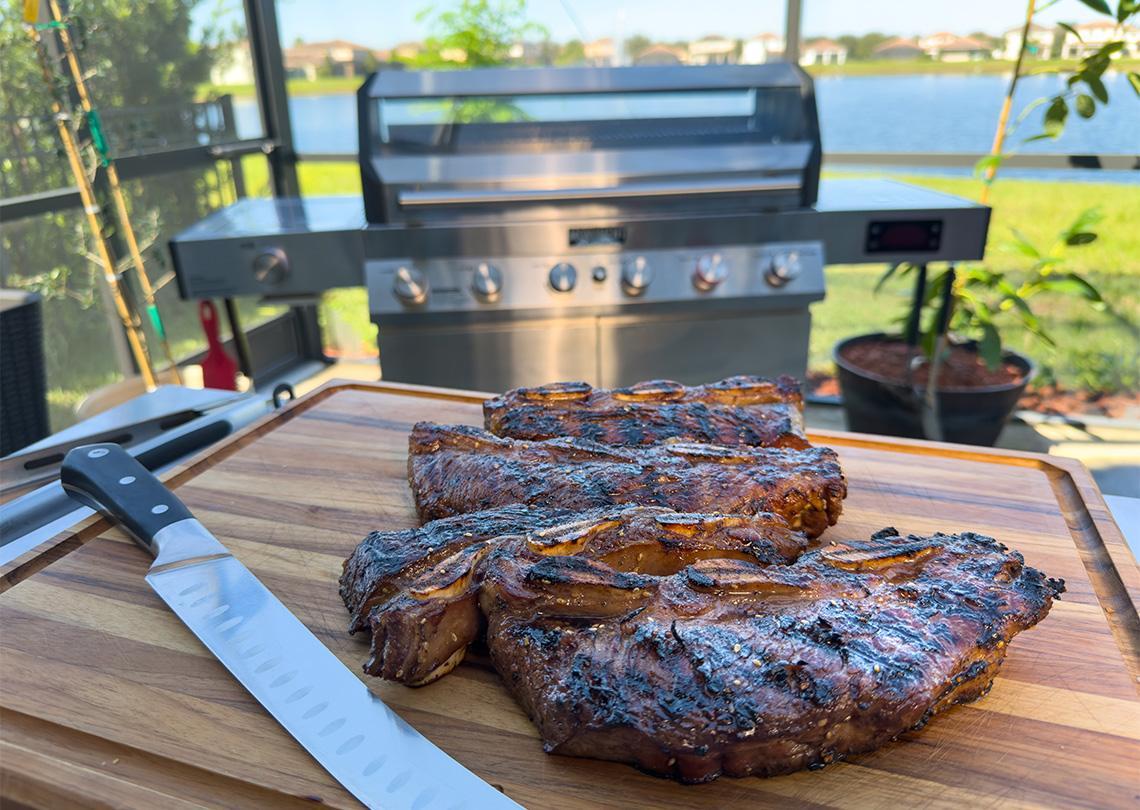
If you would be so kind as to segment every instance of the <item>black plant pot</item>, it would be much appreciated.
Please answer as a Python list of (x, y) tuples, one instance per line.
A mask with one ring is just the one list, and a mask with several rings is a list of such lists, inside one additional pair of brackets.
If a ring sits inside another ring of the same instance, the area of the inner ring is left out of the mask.
[[(900, 338), (879, 334), (852, 337), (836, 344), (832, 353), (836, 364), (848, 429), (852, 431), (910, 438), (925, 438), (921, 417), (921, 402), (927, 392), (922, 387), (910, 388), (852, 365), (841, 355), (846, 346), (863, 342), (901, 342)], [(981, 387), (939, 388), (937, 392), (942, 440), (955, 443), (993, 446), (1035, 372), (1034, 364), (1027, 358), (1006, 349), (1002, 359), (1024, 371), (1019, 379), (1011, 383)]]

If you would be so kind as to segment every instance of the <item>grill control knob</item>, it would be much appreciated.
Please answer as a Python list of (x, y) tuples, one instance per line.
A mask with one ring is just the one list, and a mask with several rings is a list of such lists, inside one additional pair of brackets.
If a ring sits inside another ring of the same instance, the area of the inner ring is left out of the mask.
[(644, 256), (637, 256), (623, 262), (621, 273), (621, 284), (623, 289), (628, 295), (635, 296), (641, 295), (649, 286), (653, 277), (652, 268)]
[(503, 285), (502, 272), (497, 266), (485, 263), (479, 263), (475, 268), (472, 281), (472, 289), (476, 296), (485, 301), (491, 301), (498, 297)]
[(393, 294), (406, 306), (418, 306), (423, 304), (427, 298), (429, 286), (426, 276), (423, 271), (414, 266), (402, 265), (396, 270), (393, 286)]
[(710, 252), (702, 255), (697, 261), (692, 280), (694, 286), (699, 290), (707, 292), (713, 289), (727, 278), (729, 267), (727, 262), (720, 252)]
[(772, 286), (781, 286), (799, 277), (802, 271), (802, 262), (798, 252), (793, 251), (775, 254), (765, 276), (767, 282)]
[(550, 270), (549, 277), (550, 286), (555, 290), (561, 292), (569, 292), (575, 286), (577, 275), (576, 270), (573, 265), (566, 263), (559, 263)]
[(255, 280), (261, 283), (271, 285), (281, 282), (289, 273), (289, 262), (286, 253), (280, 248), (272, 247), (265, 250), (253, 260), (252, 269)]

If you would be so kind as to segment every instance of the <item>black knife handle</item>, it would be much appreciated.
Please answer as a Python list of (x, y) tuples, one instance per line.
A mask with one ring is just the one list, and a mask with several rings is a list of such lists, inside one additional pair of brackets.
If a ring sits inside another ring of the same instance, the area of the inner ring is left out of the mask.
[(61, 466), (60, 480), (66, 492), (78, 501), (107, 515), (122, 525), (135, 541), (154, 556), (159, 553), (154, 537), (159, 531), (174, 523), (193, 517), (187, 507), (155, 476), (118, 444), (105, 443), (82, 446), (69, 451)]

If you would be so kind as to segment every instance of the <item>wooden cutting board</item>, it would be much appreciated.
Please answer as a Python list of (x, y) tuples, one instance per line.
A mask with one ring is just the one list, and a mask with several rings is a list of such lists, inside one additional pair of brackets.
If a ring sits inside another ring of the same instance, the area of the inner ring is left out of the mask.
[[(484, 660), (474, 659), (430, 686), (415, 690), (365, 677), (374, 691), (448, 753), (531, 810), (606, 808), (1112, 808), (1135, 807), (1140, 790), (1140, 571), (1087, 471), (1077, 461), (916, 442), (892, 442), (855, 434), (819, 433), (812, 440), (837, 448), (851, 489), (843, 517), (822, 539), (860, 539), (889, 524), (906, 533), (974, 531), (996, 536), (1050, 576), (1065, 578), (1068, 591), (1039, 626), (1018, 636), (989, 695), (875, 751), (823, 769), (774, 779), (723, 779), (691, 788), (651, 777), (625, 765), (544, 755), (534, 729)], [(360, 807), (240, 686), (144, 584), (149, 557), (96, 517), (7, 569), (0, 597), (0, 765), (5, 808), (265, 808)], [(481, 424), (481, 395), (385, 384), (332, 383), (244, 431), (166, 478), (200, 519), (355, 673), (367, 657), (367, 639), (346, 634), (347, 614), (336, 590), (342, 561), (368, 531), (414, 526), (413, 502), (406, 481), (407, 434), (415, 421)]]

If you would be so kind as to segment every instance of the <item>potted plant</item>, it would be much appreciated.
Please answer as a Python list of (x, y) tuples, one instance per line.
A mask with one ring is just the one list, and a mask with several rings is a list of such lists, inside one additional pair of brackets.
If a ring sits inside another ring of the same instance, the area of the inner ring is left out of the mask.
[[(1026, 329), (1047, 346), (1053, 343), (1030, 306), (1030, 298), (1044, 292), (1081, 295), (1096, 309), (1109, 309), (1098, 291), (1088, 281), (1063, 267), (1066, 250), (1098, 238), (1090, 229), (1101, 219), (1097, 208), (1081, 213), (1048, 251), (1041, 252), (1015, 230), (1011, 249), (1035, 261), (1021, 282), (985, 265), (950, 266), (930, 279), (926, 265), (898, 265), (889, 269), (876, 287), (877, 292), (889, 279), (914, 275), (914, 295), (900, 334), (867, 334), (841, 341), (832, 349), (850, 430), (972, 444), (993, 445), (1036, 370), (1031, 360), (1002, 347), (1001, 329), (1008, 325)], [(1033, 103), (1007, 131), (1006, 123), (1029, 38), (1036, 4), (1029, 2), (1018, 58), (1000, 118), (992, 154), (978, 161), (975, 174), (985, 176), (982, 200), (1001, 163), (1004, 138), (1035, 107), (1046, 103), (1042, 132), (1022, 142), (1058, 137), (1064, 129), (1071, 105), (1083, 119), (1094, 116), (1097, 103), (1106, 104), (1109, 97), (1101, 79), (1115, 53), (1124, 50), (1123, 26), (1140, 11), (1135, 0), (1119, 0), (1115, 13), (1105, 0), (1081, 0), (1087, 6), (1111, 18), (1120, 36), (1081, 61), (1059, 95)], [(1131, 85), (1140, 95), (1140, 75), (1128, 73)], [(1079, 31), (1062, 22), (1061, 27), (1080, 41)]]
[(848, 427), (854, 431), (973, 444), (993, 445), (1035, 372), (1032, 360), (1003, 347), (1002, 328), (1025, 328), (1045, 346), (1053, 343), (1030, 301), (1042, 293), (1079, 295), (1100, 311), (1108, 308), (1099, 291), (1078, 273), (1063, 268), (1067, 250), (1098, 238), (1090, 229), (1101, 219), (1099, 211), (1091, 209), (1082, 213), (1057, 239), (1048, 251), (1040, 251), (1018, 233), (1008, 247), (1035, 262), (1020, 282), (986, 264), (951, 265), (931, 275), (925, 265), (904, 264), (891, 267), (878, 282), (876, 292), (892, 280), (914, 276), (914, 296), (899, 333), (861, 335), (841, 341), (833, 349)]

